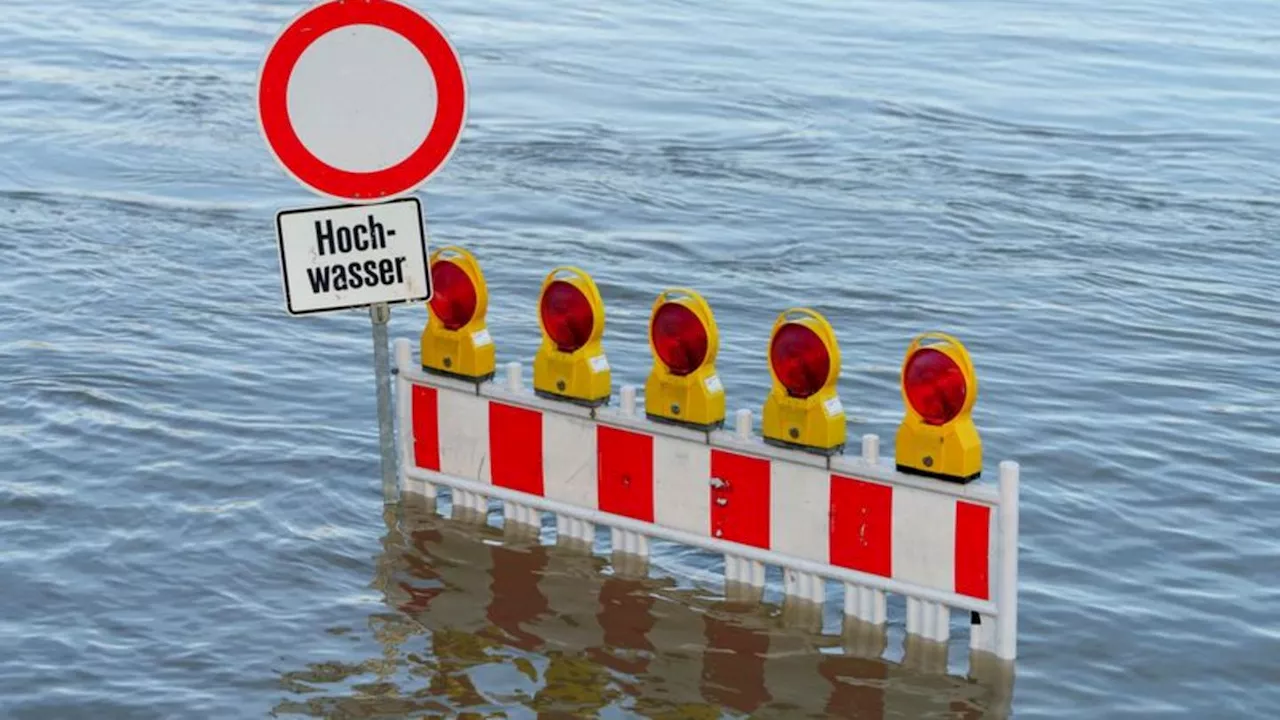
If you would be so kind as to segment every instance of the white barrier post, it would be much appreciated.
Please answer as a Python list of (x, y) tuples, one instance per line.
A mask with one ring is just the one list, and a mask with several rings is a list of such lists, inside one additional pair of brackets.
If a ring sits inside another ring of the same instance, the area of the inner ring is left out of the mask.
[(1000, 563), (999, 568), (1000, 578), (997, 607), (997, 644), (996, 655), (1001, 659), (1011, 661), (1016, 659), (1017, 633), (1019, 514), (1019, 465), (1015, 461), (1007, 460), (1000, 463), (999, 483), (1000, 505), (999, 511)]
[[(612, 562), (621, 575), (646, 575), (649, 553), (649, 538), (645, 535), (611, 527)], [(636, 417), (637, 397), (637, 387), (630, 385), (623, 385), (620, 390), (620, 413), (623, 417), (632, 418)]]
[(593, 523), (585, 519), (563, 514), (556, 514), (557, 544), (582, 552), (593, 553), (595, 538), (595, 527)]
[[(754, 597), (756, 589), (762, 589), (764, 585), (764, 564), (758, 561), (730, 555), (724, 555), (726, 590), (731, 591), (730, 586), (739, 586), (735, 591), (739, 589)], [(748, 409), (739, 409), (735, 416), (735, 429), (738, 440), (750, 441), (753, 424), (752, 411)], [(713, 478), (712, 482), (724, 482), (718, 478)]]
[[(634, 533), (628, 533), (624, 532), (624, 551), (633, 556), (641, 559), (643, 568), (647, 568), (647, 564), (650, 552), (648, 536)], [(636, 396), (637, 390), (634, 386), (626, 385), (621, 388), (621, 401), (622, 413), (628, 417), (634, 417), (636, 413)]]
[[(886, 621), (886, 599), (884, 593), (878, 590), (845, 584), (845, 615), (872, 626), (883, 626)], [(874, 434), (863, 434), (862, 439), (862, 460), (869, 466), (879, 465), (879, 436)]]
[(810, 628), (820, 632), (826, 595), (826, 580), (822, 576), (803, 572), (790, 568), (783, 568), (784, 599), (784, 619), (788, 619), (797, 626)]
[[(906, 597), (906, 631), (909, 636), (916, 636), (921, 639), (945, 644), (950, 638), (950, 608), (943, 604), (910, 597)], [(875, 436), (864, 436), (864, 459), (873, 464), (878, 463), (879, 438)]]
[[(540, 513), (531, 508), (509, 501), (503, 501), (504, 531), (506, 535), (522, 537), (529, 534), (530, 529), (538, 528), (541, 524)], [(507, 390), (513, 394), (519, 394), (523, 392), (522, 367), (519, 362), (512, 361), (506, 364), (506, 382)], [(481, 503), (487, 506), (487, 500)]]
[(514, 361), (507, 364), (507, 386), (509, 391), (515, 395), (523, 391), (522, 369), (519, 363)]
[[(504, 532), (508, 534), (516, 534), (520, 532), (519, 526), (524, 524), (525, 517), (524, 508), (512, 501), (503, 500)], [(521, 367), (518, 362), (511, 362), (506, 365), (506, 383), (508, 391), (512, 393), (520, 393), (522, 386)]]

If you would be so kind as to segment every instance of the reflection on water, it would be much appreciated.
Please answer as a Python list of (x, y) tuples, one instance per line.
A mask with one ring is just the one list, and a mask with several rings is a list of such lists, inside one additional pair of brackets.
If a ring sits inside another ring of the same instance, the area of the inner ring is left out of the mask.
[(592, 717), (606, 714), (658, 718), (714, 718), (723, 716), (879, 718), (916, 717), (995, 718), (1009, 714), (1011, 678), (976, 666), (968, 678), (946, 675), (945, 652), (908, 646), (903, 664), (879, 658), (883, 643), (802, 631), (786, 622), (779, 608), (770, 605), (735, 603), (705, 591), (678, 588), (674, 581), (623, 574), (628, 570), (572, 547), (542, 544), (536, 529), (492, 527), (476, 516), (445, 519), (424, 499), (407, 495), (404, 504), (385, 510), (387, 528), (373, 586), (384, 595), (389, 611), (369, 617), (369, 630), (382, 646), (382, 656), (355, 663), (319, 664), (281, 674), (282, 688), (292, 697), (276, 706), (275, 713), (330, 717)]

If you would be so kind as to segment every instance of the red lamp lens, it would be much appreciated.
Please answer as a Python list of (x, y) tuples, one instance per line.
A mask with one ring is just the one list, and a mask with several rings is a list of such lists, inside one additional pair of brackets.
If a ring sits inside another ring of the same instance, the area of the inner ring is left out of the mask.
[(818, 392), (825, 385), (830, 369), (830, 357), (825, 345), (817, 334), (807, 326), (796, 323), (787, 323), (777, 332), (772, 342), (770, 352), (770, 362), (779, 380), (791, 395), (798, 398), (806, 398)]
[(453, 261), (438, 261), (432, 264), (431, 271), (433, 296), (430, 302), (430, 308), (446, 329), (456, 330), (467, 324), (473, 318), (477, 305), (476, 289), (467, 273)]
[(557, 280), (550, 284), (543, 295), (541, 302), (540, 312), (543, 325), (549, 337), (561, 352), (573, 352), (584, 346), (592, 334), (594, 323), (594, 314), (585, 293), (569, 282)]
[(675, 303), (664, 303), (654, 315), (651, 326), (651, 334), (658, 357), (675, 376), (685, 376), (699, 368), (707, 356), (708, 338), (706, 330), (696, 314), (687, 306)]
[(908, 400), (913, 409), (922, 416), (925, 423), (931, 425), (941, 425), (953, 419), (959, 414), (966, 398), (967, 384), (961, 369), (949, 356), (935, 349), (926, 348), (916, 351), (908, 361), (904, 373), (904, 384)]

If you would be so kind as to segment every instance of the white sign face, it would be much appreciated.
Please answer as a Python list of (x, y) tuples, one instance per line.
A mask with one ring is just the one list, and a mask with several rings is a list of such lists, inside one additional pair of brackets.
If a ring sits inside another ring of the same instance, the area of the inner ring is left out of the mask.
[(258, 78), (258, 120), (268, 148), (286, 171), (307, 188), (319, 194), (352, 203), (373, 203), (406, 195), (441, 169), (456, 148), (466, 121), (468, 91), (458, 52), (431, 18), (398, 0), (322, 0), (295, 17), (276, 37), (261, 65)]
[(380, 303), (393, 304), (428, 301), (431, 296), (429, 260), (420, 204), (417, 198), (406, 198), (374, 205), (350, 205), (282, 211), (276, 215), (282, 276), (288, 313), (301, 315), (361, 307)]
[(386, 28), (372, 25), (355, 25), (331, 31), (313, 42), (298, 60), (290, 77), (286, 96), (289, 116), (299, 141), (320, 160), (340, 170), (356, 173), (373, 173), (395, 166), (413, 154), (425, 141), (436, 113), (437, 92), (431, 68), (423, 54), (406, 38)]

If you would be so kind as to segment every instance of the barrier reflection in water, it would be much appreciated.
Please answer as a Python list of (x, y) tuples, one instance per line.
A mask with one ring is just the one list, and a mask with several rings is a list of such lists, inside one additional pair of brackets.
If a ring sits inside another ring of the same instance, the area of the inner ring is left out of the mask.
[(373, 582), (390, 607), (369, 617), (370, 632), (381, 647), (380, 656), (284, 674), (285, 687), (298, 696), (278, 706), (277, 712), (319, 716), (398, 716), (454, 717), (467, 712), (508, 716), (593, 717), (617, 708), (644, 717), (720, 717), (726, 714), (794, 718), (999, 717), (1009, 713), (1011, 677), (1007, 664), (973, 665), (968, 678), (946, 675), (946, 651), (936, 644), (908, 642), (901, 664), (880, 658), (885, 646), (884, 628), (846, 626), (843, 636), (812, 632), (776, 605), (737, 601), (675, 586), (674, 581), (613, 574), (607, 560), (575, 548), (544, 544), (536, 527), (494, 527), (465, 509), (461, 521), (442, 517), (434, 502), (409, 494), (387, 516), (388, 530)]

